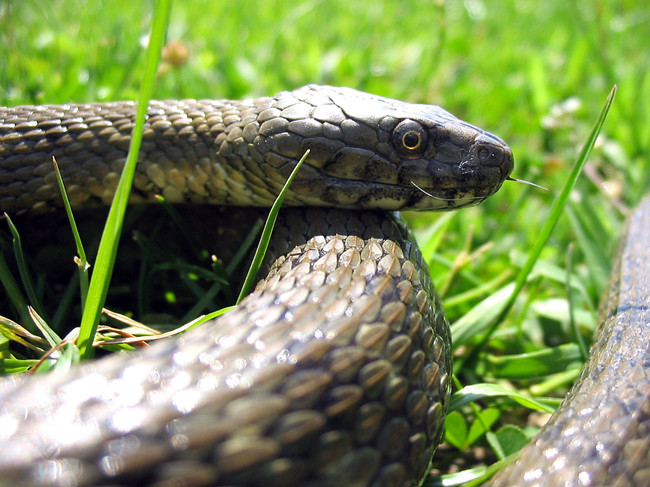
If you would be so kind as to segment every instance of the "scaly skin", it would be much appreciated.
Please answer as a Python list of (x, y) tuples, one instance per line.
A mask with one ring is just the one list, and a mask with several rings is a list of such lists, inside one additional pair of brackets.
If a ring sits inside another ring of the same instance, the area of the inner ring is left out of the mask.
[[(191, 485), (415, 485), (424, 474), (440, 437), (449, 394), (449, 331), (416, 246), (395, 217), (372, 212), (296, 209), (286, 213), (277, 228), (276, 242), (285, 252), (256, 290), (236, 310), (179, 339), (167, 341), (141, 353), (109, 358), (46, 377), (6, 379), (0, 382), (0, 485), (168, 485), (179, 482)], [(132, 200), (143, 201), (160, 192), (171, 201), (266, 207), (271, 202), (297, 160), (308, 148), (312, 152), (286, 200), (289, 205), (395, 209), (448, 209), (476, 204), (497, 190), (512, 169), (512, 154), (502, 140), (459, 120), (438, 107), (408, 104), (342, 88), (310, 86), (272, 97), (245, 101), (152, 101)], [(601, 327), (585, 370), (564, 404), (516, 463), (493, 480), (495, 485), (650, 485), (649, 447), (650, 387), (648, 304), (650, 203), (646, 202), (635, 215), (623, 244)], [(61, 204), (49, 161), (54, 155), (62, 168), (75, 208), (103, 205), (111, 198), (126, 153), (135, 107), (132, 103), (0, 108), (0, 210), (23, 213), (53, 211)]]
[(162, 485), (265, 485), (300, 486), (369, 485), (412, 485), (425, 474), (433, 451), (440, 440), (451, 381), (448, 326), (429, 281), (418, 250), (398, 221), (381, 213), (310, 209), (288, 210), (278, 227), (277, 238), (288, 250), (257, 288), (237, 309), (180, 337), (162, 342), (142, 352), (114, 356), (71, 369), (68, 373), (34, 377), (14, 377), (0, 382), (0, 486), (81, 485)]
[[(8, 379), (0, 382), (0, 485), (168, 485), (180, 482), (193, 485), (414, 485), (423, 476), (440, 437), (448, 402), (450, 365), (448, 327), (418, 251), (399, 222), (382, 213), (329, 210), (295, 210), (287, 213), (276, 234), (286, 251), (252, 295), (234, 311), (178, 339), (166, 341), (140, 353), (109, 358), (46, 377)], [(269, 206), (303, 151), (310, 149), (310, 156), (284, 201), (293, 206), (335, 206), (360, 209), (448, 209), (477, 204), (498, 189), (512, 169), (512, 153), (502, 140), (457, 119), (438, 107), (408, 104), (342, 88), (310, 86), (272, 97), (243, 101), (179, 101), (151, 102), (132, 200), (149, 200), (158, 192), (170, 201), (249, 206)], [(74, 209), (103, 205), (111, 199), (127, 151), (135, 107), (132, 103), (0, 108), (0, 209), (14, 214), (53, 211), (61, 204), (50, 160), (55, 157), (60, 165)]]

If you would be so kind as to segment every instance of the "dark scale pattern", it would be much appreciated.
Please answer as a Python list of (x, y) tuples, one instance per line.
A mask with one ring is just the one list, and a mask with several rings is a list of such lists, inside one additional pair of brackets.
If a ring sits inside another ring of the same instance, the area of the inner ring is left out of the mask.
[[(271, 97), (240, 101), (218, 100), (151, 101), (131, 200), (135, 201), (151, 200), (156, 193), (165, 196), (168, 201), (246, 206), (270, 206), (299, 158), (309, 149), (311, 153), (285, 200), (285, 205), (391, 209), (412, 208), (441, 210), (477, 204), (496, 191), (513, 168), (512, 152), (502, 140), (460, 120), (436, 106), (414, 105), (343, 88), (312, 85)], [(130, 101), (97, 104), (28, 106), (0, 109), (0, 210), (9, 212), (44, 211), (62, 205), (51, 161), (55, 157), (63, 173), (71, 201), (76, 208), (109, 204), (128, 150), (136, 105)], [(416, 158), (402, 156), (390, 142), (393, 129), (404, 118), (414, 119), (431, 135), (426, 150)], [(435, 197), (431, 198), (414, 186), (413, 182)], [(495, 157), (480, 157), (487, 152)]]
[(412, 486), (422, 478), (441, 435), (450, 389), (449, 331), (418, 250), (398, 220), (380, 213), (313, 210), (287, 210), (276, 229), (275, 252), (284, 252), (255, 291), (237, 309), (177, 339), (161, 343), (142, 353), (113, 357), (73, 369), (69, 374), (0, 382), (0, 421), (3, 437), (0, 446), (0, 485), (142, 485), (147, 484), (182, 485)]

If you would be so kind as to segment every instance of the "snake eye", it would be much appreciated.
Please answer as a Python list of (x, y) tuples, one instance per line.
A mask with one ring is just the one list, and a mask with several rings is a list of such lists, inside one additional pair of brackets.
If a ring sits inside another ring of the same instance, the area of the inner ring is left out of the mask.
[(408, 158), (416, 158), (422, 155), (427, 145), (427, 133), (423, 127), (418, 123), (409, 119), (405, 119), (396, 126), (393, 132), (392, 137), (393, 146), (399, 153)]

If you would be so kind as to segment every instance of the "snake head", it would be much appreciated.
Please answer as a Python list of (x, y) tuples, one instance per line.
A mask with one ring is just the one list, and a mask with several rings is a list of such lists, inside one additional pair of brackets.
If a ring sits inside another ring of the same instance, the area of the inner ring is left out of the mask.
[(512, 152), (505, 142), (493, 135), (463, 121), (437, 106), (407, 103), (346, 88), (310, 85), (290, 92), (283, 92), (268, 100), (268, 106), (259, 115), (259, 131), (254, 143), (256, 151), (285, 179), (307, 149), (311, 152), (285, 199), (291, 205), (309, 204), (361, 208), (442, 210), (478, 204), (498, 190), (513, 168)]

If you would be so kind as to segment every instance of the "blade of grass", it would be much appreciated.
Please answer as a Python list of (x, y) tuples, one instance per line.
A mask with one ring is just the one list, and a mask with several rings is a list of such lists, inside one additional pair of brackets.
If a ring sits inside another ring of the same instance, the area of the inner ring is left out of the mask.
[(236, 308), (238, 306), (234, 305), (232, 306), (226, 307), (215, 311), (203, 316), (197, 318), (192, 322), (188, 325), (187, 331), (201, 325), (206, 322), (224, 314)]
[(250, 266), (240, 293), (237, 300), (237, 304), (250, 292), (268, 247), (273, 227), (276, 221), (278, 213), (284, 199), (285, 194), (303, 163), (311, 152), (307, 150), (298, 162), (288, 178), (273, 204), (263, 230), (252, 262)]
[(514, 400), (523, 406), (531, 409), (549, 413), (553, 413), (554, 409), (543, 402), (525, 395), (517, 391), (507, 389), (497, 384), (480, 383), (467, 386), (452, 395), (449, 407), (449, 411), (453, 411), (468, 403), (489, 397), (508, 397)]
[(47, 344), (46, 340), (39, 336), (33, 334), (14, 321), (0, 315), (0, 346), (4, 346), (8, 349), (7, 340), (11, 340), (39, 353), (43, 353), (45, 351), (36, 345), (31, 343), (31, 341), (43, 344)]
[(611, 268), (607, 245), (603, 244), (602, 235), (607, 235), (607, 230), (604, 229), (597, 218), (589, 213), (590, 204), (585, 204), (579, 206), (570, 202), (566, 209), (571, 226), (582, 251), (585, 255), (585, 260), (591, 281), (595, 283), (598, 289), (604, 289), (607, 284), (609, 277)]
[(57, 307), (49, 323), (54, 330), (62, 330), (62, 325), (69, 319), (67, 318), (74, 301), (76, 300), (79, 287), (77, 280), (72, 276), (68, 283), (65, 290), (57, 303)]
[(462, 293), (454, 295), (455, 296), (445, 298), (444, 303), (445, 309), (448, 310), (454, 307), (477, 299), (482, 296), (490, 296), (501, 286), (512, 277), (513, 273), (511, 269), (506, 269), (506, 270), (493, 279)]
[(253, 226), (233, 258), (227, 263), (225, 270), (228, 275), (232, 275), (232, 274), (242, 261), (252, 246), (255, 240), (262, 230), (262, 222), (260, 218)]
[(556, 198), (550, 215), (540, 233), (538, 238), (529, 254), (526, 262), (518, 274), (515, 284), (515, 288), (501, 311), (491, 323), (486, 333), (480, 337), (477, 343), (465, 357), (458, 359), (463, 363), (471, 363), (513, 306), (518, 296), (525, 284), (532, 269), (562, 213), (563, 209), (574, 186), (584, 166), (607, 117), (617, 89), (615, 84), (610, 92), (595, 124), (572, 169), (562, 190)]
[(548, 348), (535, 352), (512, 355), (488, 355), (486, 359), (494, 378), (504, 378), (512, 380), (519, 380), (543, 377), (566, 370), (570, 366), (579, 367), (583, 360), (579, 346), (573, 343), (566, 343), (552, 348)]
[(573, 267), (573, 244), (570, 243), (567, 254), (567, 265), (565, 290), (566, 294), (569, 313), (569, 328), (574, 338), (578, 345), (583, 363), (587, 361), (588, 355), (588, 348), (584, 341), (576, 320), (575, 304), (571, 287), (571, 279)]
[(0, 280), (11, 302), (19, 314), (22, 322), (25, 324), (31, 323), (30, 317), (27, 311), (27, 302), (22, 293), (18, 284), (9, 269), (3, 253), (0, 253)]
[(530, 394), (536, 397), (545, 396), (551, 394), (559, 389), (566, 389), (574, 383), (580, 374), (581, 367), (576, 367), (548, 376), (541, 382), (531, 385), (528, 390)]
[(40, 330), (42, 335), (48, 342), (52, 347), (56, 346), (57, 344), (61, 342), (61, 338), (52, 330), (44, 319), (40, 316), (38, 314), (34, 308), (28, 307), (29, 312), (32, 320)]
[(456, 350), (460, 347), (468, 343), (478, 334), (483, 332), (496, 318), (502, 307), (507, 300), (508, 296), (512, 295), (514, 283), (510, 283), (497, 290), (485, 298), (451, 325), (452, 341), (452, 349)]
[(125, 212), (135, 172), (148, 104), (152, 92), (171, 9), (171, 0), (159, 0), (155, 6), (144, 74), (140, 93), (136, 118), (127, 159), (113, 200), (102, 236), (85, 306), (83, 311), (78, 341), (81, 359), (86, 359), (93, 356), (92, 342), (98, 325), (108, 289), (116, 255)]
[(445, 474), (438, 477), (429, 477), (422, 483), (422, 487), (452, 487), (465, 485), (470, 481), (480, 477), (482, 479), (488, 468), (482, 466), (465, 470), (451, 474)]
[(57, 179), (58, 184), (75, 242), (77, 250), (77, 257), (74, 262), (78, 265), (79, 273), (79, 280), (81, 296), (81, 305), (83, 310), (84, 308), (89, 286), (89, 276), (88, 271), (90, 267), (76, 223), (72, 210), (63, 179), (56, 160), (53, 156), (52, 161)]
[(202, 310), (206, 308), (209, 303), (216, 297), (218, 293), (223, 291), (225, 287), (222, 283), (216, 282), (207, 290), (202, 292), (202, 296), (198, 298), (194, 305), (185, 314), (181, 319), (180, 322), (186, 322), (195, 318)]
[(0, 356), (0, 371), (3, 375), (18, 374), (28, 371), (33, 366), (38, 364), (39, 360), (29, 359), (19, 359), (1, 358)]
[(25, 338), (36, 342), (44, 344), (48, 342), (43, 337), (34, 334), (19, 324), (10, 319), (0, 315), (0, 333), (15, 334)]
[[(417, 233), (417, 241), (422, 243), (421, 248), (423, 255), (434, 256), (439, 248), (448, 229), (453, 220), (458, 213), (452, 212), (445, 212), (440, 215), (433, 224), (429, 226)], [(432, 261), (427, 263), (431, 265)]]
[(12, 236), (12, 242), (19, 273), (22, 283), (32, 307), (36, 309), (41, 316), (46, 316), (45, 310), (40, 301), (28, 268), (22, 246), (21, 238), (17, 228), (7, 213), (4, 214)]

